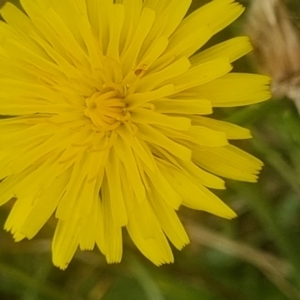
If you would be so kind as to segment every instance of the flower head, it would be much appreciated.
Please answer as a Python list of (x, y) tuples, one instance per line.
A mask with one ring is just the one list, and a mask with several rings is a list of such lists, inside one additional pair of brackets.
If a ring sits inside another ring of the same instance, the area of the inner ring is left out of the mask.
[(91, 250), (97, 245), (109, 263), (120, 262), (122, 254), (122, 228), (126, 227), (131, 238), (143, 254), (157, 265), (172, 262), (173, 258), (168, 240), (179, 250), (190, 241), (175, 211), (182, 205), (227, 218), (235, 218), (235, 213), (207, 188), (224, 189), (224, 181), (217, 176), (254, 182), (262, 165), (260, 161), (229, 144), (229, 140), (250, 138), (249, 131), (238, 126), (208, 118), (214, 107), (240, 106), (260, 102), (270, 97), (267, 77), (249, 74), (231, 73), (231, 63), (252, 49), (247, 37), (240, 37), (232, 39), (195, 54), (212, 36), (236, 19), (243, 11), (242, 6), (232, 0), (215, 0), (185, 17), (191, 0), (118, 0), (20, 0), (25, 14), (8, 2), (0, 11), (5, 21), (0, 23), (0, 114), (6, 117), (0, 118), (0, 206), (15, 197), (16, 201), (5, 224), (5, 229), (11, 231), (16, 241), (34, 236), (54, 213), (57, 220), (52, 246), (54, 264), (63, 269), (67, 266), (78, 247), (82, 250)]

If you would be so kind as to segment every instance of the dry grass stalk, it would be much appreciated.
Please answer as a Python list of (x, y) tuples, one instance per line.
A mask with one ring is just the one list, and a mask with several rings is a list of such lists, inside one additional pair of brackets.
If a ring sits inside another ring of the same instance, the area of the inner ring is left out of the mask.
[(279, 97), (286, 96), (294, 100), (300, 114), (300, 30), (293, 24), (292, 19), (287, 7), (288, 2), (284, 0), (253, 0), (249, 11), (247, 24), (246, 28), (247, 32), (251, 39), (254, 47), (254, 54), (257, 66), (260, 71), (271, 76), (273, 81), (272, 84), (272, 89), (274, 96)]
[(188, 220), (185, 225), (193, 242), (199, 245), (214, 249), (247, 262), (259, 269), (267, 278), (291, 300), (299, 300), (300, 296), (298, 292), (292, 284), (287, 279), (292, 271), (292, 267), (288, 262), (277, 257), (271, 254), (254, 248), (244, 243), (231, 240), (216, 232), (210, 230), (204, 227), (199, 224), (195, 224)]

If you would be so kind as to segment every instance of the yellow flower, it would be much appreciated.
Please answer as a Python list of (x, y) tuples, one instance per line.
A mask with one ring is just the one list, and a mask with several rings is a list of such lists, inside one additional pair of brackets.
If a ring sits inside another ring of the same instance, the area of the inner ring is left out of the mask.
[(0, 23), (0, 114), (5, 117), (0, 118), (0, 206), (15, 197), (16, 201), (5, 224), (5, 229), (11, 231), (16, 241), (33, 238), (53, 214), (57, 220), (52, 246), (54, 265), (65, 269), (78, 247), (82, 250), (91, 250), (97, 245), (109, 263), (120, 262), (122, 254), (122, 227), (126, 228), (132, 240), (144, 255), (157, 265), (172, 262), (173, 257), (168, 240), (179, 250), (190, 241), (175, 212), (181, 205), (227, 218), (234, 218), (236, 214), (207, 188), (224, 189), (224, 182), (219, 176), (255, 183), (262, 162), (229, 144), (228, 140), (250, 138), (249, 131), (235, 125), (207, 118), (213, 107), (241, 106), (264, 101), (270, 97), (268, 77), (258, 75), (231, 73), (231, 63), (251, 50), (248, 37), (240, 37), (232, 39), (195, 54), (210, 38), (237, 18), (243, 11), (242, 5), (230, 0), (215, 0), (185, 17), (192, 0), (21, 0), (25, 14), (8, 2), (0, 11), (5, 21)]

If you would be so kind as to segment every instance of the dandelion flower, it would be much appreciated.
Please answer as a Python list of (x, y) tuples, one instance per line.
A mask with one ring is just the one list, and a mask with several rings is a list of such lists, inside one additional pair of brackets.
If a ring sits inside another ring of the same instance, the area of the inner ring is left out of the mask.
[(252, 49), (247, 37), (239, 37), (226, 41), (204, 51), (197, 52), (211, 37), (236, 19), (243, 12), (243, 7), (232, 0), (215, 0), (186, 16), (191, 0), (20, 0), (24, 13), (8, 2), (0, 11), (4, 21), (0, 23), (0, 144), (0, 206), (15, 197), (15, 203), (5, 223), (5, 229), (13, 234), (15, 241), (33, 238), (53, 214), (57, 221), (52, 244), (53, 263), (64, 270), (78, 249), (91, 250), (97, 245), (109, 263), (120, 262), (122, 255), (122, 229), (126, 228), (132, 240), (142, 253), (156, 265), (173, 262), (173, 257), (169, 241), (179, 250), (190, 241), (175, 211), (182, 205), (230, 219), (236, 217), (235, 213), (208, 189), (224, 189), (224, 181), (218, 176), (255, 183), (262, 162), (230, 144), (231, 139), (251, 138), (249, 131), (235, 125), (209, 118), (213, 108), (248, 105), (269, 99), (268, 77), (253, 74), (231, 73), (231, 63)]

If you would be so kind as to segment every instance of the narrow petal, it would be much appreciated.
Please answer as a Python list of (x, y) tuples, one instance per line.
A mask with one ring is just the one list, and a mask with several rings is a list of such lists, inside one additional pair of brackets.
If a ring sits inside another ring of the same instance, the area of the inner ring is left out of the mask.
[(228, 57), (231, 63), (243, 56), (252, 50), (252, 46), (248, 37), (237, 37), (218, 44), (203, 51), (191, 57), (191, 64), (196, 65), (212, 60), (222, 57)]
[[(199, 65), (190, 69), (182, 75), (179, 76), (171, 81), (175, 86), (176, 91), (179, 92), (193, 87), (202, 85), (206, 83), (214, 83), (216, 79), (228, 73), (232, 68), (229, 62), (229, 58), (221, 58), (219, 59), (213, 60)], [(201, 98), (206, 99), (200, 95), (198, 96)]]
[(103, 219), (104, 217), (103, 224), (103, 246), (105, 253), (106, 259), (108, 263), (116, 263), (121, 261), (123, 251), (122, 240), (122, 234), (121, 227), (116, 224), (112, 215), (111, 207), (110, 200), (111, 202), (111, 197), (109, 193), (108, 186), (107, 182), (104, 181), (104, 184), (101, 190), (101, 199), (103, 203)]
[(194, 157), (195, 162), (205, 169), (216, 174), (224, 177), (233, 179), (251, 182), (257, 182), (257, 175), (262, 166), (262, 162), (252, 156), (241, 150), (231, 145), (226, 146), (218, 148), (207, 148), (203, 147), (202, 149), (198, 148), (193, 151)]
[(210, 118), (199, 116), (193, 116), (191, 117), (192, 121), (193, 126), (194, 125), (205, 126), (213, 130), (225, 132), (228, 139), (247, 139), (252, 137), (251, 132), (247, 129), (234, 124)]
[(194, 93), (200, 97), (211, 101), (214, 107), (223, 107), (240, 106), (252, 104), (264, 101), (270, 98), (271, 94), (269, 88), (270, 78), (262, 75), (250, 74), (231, 73), (224, 76), (213, 81), (190, 90), (189, 93)]
[(54, 265), (62, 269), (66, 268), (73, 257), (78, 247), (78, 221), (79, 220), (75, 219), (70, 221), (64, 221), (60, 220), (57, 225), (53, 239), (52, 244), (53, 261)]
[(119, 167), (120, 161), (117, 155), (116, 150), (112, 147), (108, 161), (105, 167), (106, 177), (107, 175), (107, 181), (109, 189), (111, 212), (115, 224), (120, 227), (127, 225), (128, 219), (123, 196), (121, 185), (121, 181), (120, 166)]
[(159, 222), (161, 227), (166, 235), (177, 249), (181, 249), (190, 242), (187, 234), (176, 213), (173, 208), (169, 207), (161, 198), (159, 194), (155, 193), (150, 196), (152, 206)]

